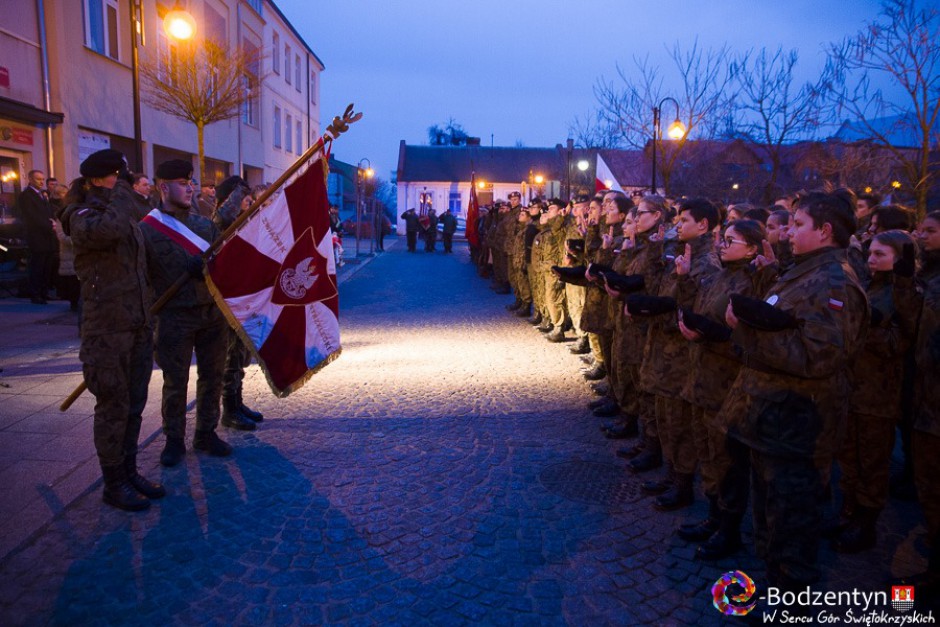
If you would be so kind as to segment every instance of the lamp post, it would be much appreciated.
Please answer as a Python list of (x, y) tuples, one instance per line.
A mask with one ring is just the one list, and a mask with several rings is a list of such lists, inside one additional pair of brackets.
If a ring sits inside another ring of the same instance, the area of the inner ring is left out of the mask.
[[(371, 161), (367, 158), (361, 158), (357, 166), (357, 200), (356, 223), (356, 257), (359, 258), (360, 249), (361, 227), (363, 204), (365, 196), (365, 179), (373, 177), (374, 171), (371, 167)], [(367, 163), (367, 167), (363, 169), (363, 163)]]
[[(578, 180), (578, 185), (583, 186), (584, 184), (585, 174), (591, 165), (587, 159), (582, 159), (577, 162), (576, 166), (579, 171)], [(577, 193), (580, 193), (580, 187)]]
[(571, 199), (571, 172), (573, 149), (574, 144), (573, 139), (568, 138), (566, 144), (566, 168), (565, 191), (564, 198), (566, 202)]
[(661, 109), (664, 103), (670, 101), (675, 104), (676, 112), (676, 117), (673, 123), (669, 125), (668, 134), (672, 139), (678, 140), (685, 136), (686, 131), (685, 127), (679, 118), (679, 104), (674, 98), (666, 97), (660, 101), (659, 105), (653, 108), (653, 136), (652, 159), (652, 180), (651, 193), (657, 194), (656, 180), (657, 152), (657, 141), (662, 141), (661, 116)]

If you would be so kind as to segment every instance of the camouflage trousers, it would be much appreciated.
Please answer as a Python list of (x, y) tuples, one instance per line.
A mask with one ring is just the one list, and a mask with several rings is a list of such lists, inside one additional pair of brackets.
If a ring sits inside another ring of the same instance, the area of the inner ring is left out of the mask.
[(532, 264), (527, 265), (527, 274), (532, 295), (533, 311), (544, 315), (548, 312), (545, 306), (544, 291), (544, 283), (538, 269)]
[(524, 265), (521, 267), (516, 269), (516, 280), (514, 288), (517, 298), (525, 303), (530, 303), (534, 299), (529, 281), (528, 273)]
[(229, 399), (239, 399), (241, 394), (245, 368), (250, 364), (252, 356), (248, 347), (231, 327), (227, 327), (227, 344), (224, 367), (222, 378), (222, 397)]
[(197, 373), (196, 396), (196, 431), (214, 431), (219, 421), (223, 371), (225, 363), (228, 326), (218, 308), (213, 304), (177, 310), (165, 310), (159, 314), (155, 342), (156, 360), (163, 372), (164, 380), (162, 399), (162, 413), (164, 434), (169, 438), (184, 438), (186, 429), (187, 390), (192, 359), (195, 351)]
[(559, 327), (564, 323), (565, 315), (565, 293), (564, 284), (559, 281), (555, 275), (548, 270), (541, 272), (544, 288), (546, 313), (547, 313), (550, 321), (554, 326)]
[(588, 339), (592, 354), (594, 358), (598, 363), (605, 364), (607, 359), (603, 346), (603, 337), (601, 334), (593, 333), (588, 333)]
[(660, 441), (659, 429), (656, 418), (655, 403), (655, 396), (642, 390), (639, 386), (640, 376), (640, 364), (629, 364), (627, 370), (637, 402), (636, 410), (639, 417), (639, 422), (643, 429), (643, 434), (645, 440)]
[(695, 449), (692, 436), (692, 405), (680, 398), (655, 395), (655, 412), (658, 431), (663, 452), (664, 459), (670, 463), (676, 473), (687, 474), (694, 474), (697, 462)]
[(114, 466), (122, 463), (126, 454), (136, 454), (143, 412), (147, 399), (148, 388), (153, 368), (153, 335), (150, 327), (142, 327), (133, 331), (111, 333), (106, 335), (83, 336), (81, 344), (80, 355), (85, 383), (96, 399), (93, 426), (93, 437), (99, 461), (102, 466)]
[(891, 454), (893, 449), (896, 420), (853, 412), (848, 415), (847, 426), (842, 447), (837, 457), (841, 471), (840, 486), (846, 500), (851, 500), (862, 506), (880, 510), (884, 508), (887, 502), (889, 487)]
[(697, 457), (699, 461), (702, 487), (705, 494), (710, 497), (718, 497), (720, 482), (731, 468), (732, 462), (726, 446), (726, 436), (716, 425), (715, 417), (717, 412), (692, 405), (692, 434)]
[(719, 506), (723, 515), (728, 515), (740, 521), (746, 513), (750, 496), (751, 474), (751, 452), (750, 448), (738, 440), (722, 433), (723, 455), (727, 460), (728, 467), (726, 471), (718, 477), (718, 490)]
[(940, 437), (920, 430), (914, 430), (912, 436), (912, 445), (915, 479), (919, 498), (926, 518), (929, 542), (940, 542)]
[(502, 285), (507, 284), (509, 280), (508, 275), (508, 257), (505, 252), (495, 249), (492, 249), (493, 266), (493, 282)]
[(817, 463), (813, 458), (781, 457), (751, 449), (751, 470), (755, 543), (757, 555), (766, 561), (771, 584), (775, 584), (781, 574), (800, 584), (811, 584), (819, 580), (818, 549), (824, 499), (829, 482), (830, 464)]
[(565, 284), (565, 298), (568, 312), (570, 316), (576, 335), (580, 337), (585, 333), (581, 330), (581, 319), (585, 304), (586, 298), (586, 288), (581, 286)]

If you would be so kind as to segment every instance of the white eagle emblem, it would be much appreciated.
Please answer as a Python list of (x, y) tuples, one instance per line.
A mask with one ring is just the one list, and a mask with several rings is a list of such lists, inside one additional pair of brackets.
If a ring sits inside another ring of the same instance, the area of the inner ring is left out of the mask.
[(309, 257), (302, 260), (295, 268), (285, 270), (280, 277), (280, 287), (287, 296), (293, 299), (303, 299), (307, 293), (307, 290), (311, 288), (318, 278), (315, 270), (311, 264), (313, 258)]

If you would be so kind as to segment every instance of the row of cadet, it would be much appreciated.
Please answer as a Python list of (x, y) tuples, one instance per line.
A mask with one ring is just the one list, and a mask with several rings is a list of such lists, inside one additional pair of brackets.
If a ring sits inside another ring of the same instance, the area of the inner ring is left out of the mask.
[[(862, 552), (877, 544), (877, 520), (889, 497), (889, 467), (897, 430), (902, 437), (906, 471), (894, 484), (899, 495), (916, 492), (926, 517), (930, 554), (917, 596), (937, 600), (940, 584), (940, 211), (929, 212), (918, 221), (914, 211), (844, 190), (797, 193), (766, 209), (737, 205), (726, 208), (703, 198), (683, 199), (674, 204), (652, 194), (634, 201), (617, 192), (521, 205), (518, 195), (488, 211), (480, 220), (481, 246), (470, 251), (482, 277), (492, 277), (492, 290), (516, 295), (508, 310), (537, 327), (550, 342), (567, 342), (586, 364), (582, 372), (599, 398), (589, 404), (595, 415), (615, 419), (601, 428), (609, 439), (637, 439), (635, 445), (617, 451), (634, 474), (666, 468), (641, 486), (657, 510), (676, 510), (693, 504), (696, 473), (709, 506), (707, 518), (677, 528), (679, 538), (698, 544), (697, 558), (716, 561), (742, 549), (741, 524), (750, 503), (757, 555), (766, 561), (769, 585), (799, 590), (819, 579), (818, 542), (826, 534), (837, 552)], [(833, 464), (841, 472), (839, 521), (826, 520)]]

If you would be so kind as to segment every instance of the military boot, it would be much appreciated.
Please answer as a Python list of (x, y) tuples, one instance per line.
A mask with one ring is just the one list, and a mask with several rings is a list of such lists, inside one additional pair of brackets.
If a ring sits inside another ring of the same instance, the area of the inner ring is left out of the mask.
[(182, 460), (186, 451), (183, 438), (176, 438), (167, 436), (164, 448), (160, 456), (160, 464), (166, 467), (172, 467), (178, 465)]
[(609, 391), (609, 384), (605, 381), (601, 380), (590, 384), (590, 388), (594, 394), (600, 396), (604, 396), (608, 395)]
[(722, 513), (718, 530), (711, 535), (706, 542), (697, 548), (695, 558), (708, 561), (718, 560), (732, 555), (739, 551), (742, 547), (740, 528), (741, 521), (739, 516)]
[(539, 332), (544, 333), (549, 333), (554, 327), (552, 323), (546, 319), (542, 321), (540, 325), (536, 327)]
[(526, 320), (529, 323), (534, 326), (540, 325), (542, 322), (542, 317), (539, 311), (535, 310), (532, 316)]
[(252, 431), (256, 429), (256, 423), (241, 413), (237, 396), (223, 397), (222, 405), (223, 409), (221, 420), (221, 424), (226, 427), (238, 430)]
[(560, 343), (565, 341), (566, 337), (564, 331), (560, 328), (556, 328), (546, 335), (546, 339), (550, 342), (555, 343)]
[(693, 484), (694, 478), (694, 474), (690, 473), (675, 473), (675, 480), (672, 487), (666, 492), (657, 498), (653, 507), (659, 511), (671, 511), (690, 506), (694, 501)]
[(103, 502), (116, 508), (128, 511), (142, 511), (150, 508), (150, 500), (136, 490), (128, 480), (124, 464), (109, 466), (102, 466), (102, 471), (104, 482), (104, 488), (102, 496)]
[(531, 302), (524, 302), (520, 307), (515, 310), (514, 315), (521, 318), (527, 318), (530, 316), (531, 306)]
[(582, 369), (582, 376), (589, 381), (598, 381), (606, 377), (607, 372), (603, 364), (595, 364), (592, 368), (586, 369)]
[(596, 361), (594, 356), (591, 354), (587, 354), (583, 355), (579, 358), (586, 366), (592, 367)]
[(676, 534), (683, 540), (691, 542), (700, 542), (708, 540), (720, 527), (720, 511), (718, 507), (718, 500), (716, 496), (709, 496), (709, 511), (707, 517), (697, 522), (681, 524)]
[(225, 457), (231, 455), (232, 451), (232, 447), (224, 441), (216, 434), (215, 430), (203, 431), (197, 430), (194, 436), (193, 445), (194, 449), (205, 452), (212, 456), (221, 457)]
[(662, 453), (660, 444), (658, 440), (647, 440), (644, 451), (629, 462), (628, 467), (633, 473), (642, 473), (662, 466)]
[(515, 298), (517, 299), (511, 304), (506, 306), (505, 309), (510, 312), (513, 312), (520, 308), (524, 304), (519, 298)]
[(617, 440), (622, 439), (628, 439), (636, 437), (639, 433), (638, 422), (636, 416), (625, 415), (623, 421), (604, 430), (605, 438)]
[(138, 492), (149, 499), (158, 499), (166, 496), (166, 490), (161, 484), (151, 481), (140, 475), (137, 466), (137, 453), (125, 455), (124, 467), (127, 478), (132, 487)]
[(851, 521), (832, 542), (832, 549), (839, 553), (849, 554), (858, 553), (873, 548), (877, 541), (876, 523), (881, 510), (872, 508), (856, 505)]
[(589, 409), (594, 410), (599, 408), (609, 403), (613, 402), (611, 398), (606, 397), (602, 397), (589, 402), (588, 407)]
[(660, 478), (651, 479), (642, 483), (640, 487), (641, 492), (648, 495), (659, 495), (668, 491), (673, 485), (675, 480), (674, 473), (670, 466), (665, 475)]
[[(620, 412), (620, 407), (618, 403), (612, 399), (606, 399), (606, 402), (593, 408), (592, 414), (597, 417), (610, 417), (617, 416)], [(601, 430), (608, 430), (604, 427), (609, 427), (613, 425), (605, 425)]]
[(237, 394), (238, 410), (242, 415), (255, 422), (262, 422), (264, 418), (263, 414), (250, 408), (244, 403), (241, 389), (239, 389)]
[(621, 448), (616, 451), (616, 456), (624, 459), (631, 460), (641, 454), (645, 449), (645, 445), (643, 441), (641, 441), (628, 448)]
[(579, 337), (577, 341), (573, 346), (569, 348), (569, 352), (580, 355), (587, 354), (591, 352), (590, 344), (587, 335), (582, 335), (584, 336)]

